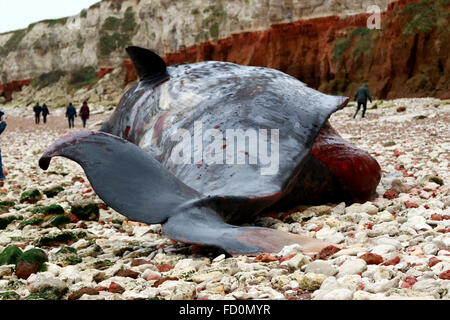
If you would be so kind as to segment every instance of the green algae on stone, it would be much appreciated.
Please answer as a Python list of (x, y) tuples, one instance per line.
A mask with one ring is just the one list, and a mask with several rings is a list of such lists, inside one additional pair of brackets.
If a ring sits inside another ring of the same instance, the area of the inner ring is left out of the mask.
[(56, 252), (57, 255), (62, 254), (70, 254), (75, 253), (78, 251), (75, 248), (64, 245)]
[(40, 214), (56, 215), (63, 214), (64, 212), (64, 210), (60, 205), (54, 204), (53, 205), (47, 206), (38, 205), (33, 208), (30, 210), (33, 214), (37, 214), (42, 213)]
[(18, 247), (14, 245), (11, 245), (6, 248), (0, 254), (0, 265), (16, 264), (16, 263), (18, 259), (22, 254), (22, 250)]
[(9, 290), (17, 290), (21, 288), (23, 288), (27, 286), (27, 283), (21, 280), (9, 280), (5, 288)]
[(64, 225), (68, 223), (70, 223), (70, 219), (68, 216), (64, 215), (58, 215), (51, 219), (50, 224), (56, 227), (58, 227)]
[(32, 190), (23, 192), (21, 195), (20, 199), (20, 203), (28, 202), (29, 203), (35, 203), (40, 200), (42, 199), (42, 195), (40, 191), (38, 189), (34, 189)]
[(17, 277), (23, 279), (27, 279), (31, 274), (46, 270), (46, 267), (43, 268), (44, 263), (49, 260), (48, 259), (46, 252), (40, 249), (34, 248), (26, 251), (17, 259), (15, 271)]
[(48, 267), (46, 263), (43, 263), (40, 269), (39, 268), (39, 272), (46, 272), (48, 269)]
[(70, 265), (75, 265), (82, 262), (82, 258), (78, 256), (74, 255), (69, 256), (65, 257), (64, 261), (68, 263)]
[(40, 217), (36, 217), (36, 218), (29, 219), (21, 222), (19, 225), (20, 229), (21, 228), (27, 225), (40, 225), (43, 221), (44, 223), (44, 219)]
[(60, 186), (58, 186), (56, 187), (44, 190), (43, 192), (47, 197), (48, 198), (52, 198), (61, 192), (64, 191), (64, 188)]
[(82, 220), (86, 220), (95, 221), (99, 219), (99, 208), (97, 204), (95, 203), (90, 203), (92, 204), (82, 205), (78, 205), (72, 206), (71, 211), (78, 219)]
[(16, 300), (20, 299), (20, 295), (13, 291), (9, 291), (5, 292), (1, 292), (0, 295), (0, 300)]
[(13, 242), (20, 242), (26, 241), (30, 240), (24, 237), (18, 236), (12, 236), (11, 238), (10, 236), (10, 241)]
[(21, 254), (17, 260), (17, 262), (21, 261), (25, 261), (30, 263), (34, 263), (42, 265), (44, 262), (48, 260), (46, 252), (41, 249), (34, 248), (26, 251)]
[(11, 216), (1, 217), (0, 218), (0, 230), (6, 229), (7, 226), (11, 223), (16, 220), (20, 220), (24, 218), (21, 216), (17, 216), (9, 215)]
[(59, 290), (53, 287), (44, 287), (39, 293), (39, 297), (44, 300), (58, 300), (61, 294), (60, 294)]
[(13, 220), (12, 221), (11, 217), (7, 217), (9, 218), (0, 218), (0, 230), (6, 229), (6, 228)]
[(114, 264), (109, 260), (105, 259), (107, 260), (100, 260), (93, 263), (93, 267), (96, 269), (100, 270), (104, 270), (108, 268)]
[(57, 259), (57, 263), (63, 266), (71, 265), (75, 265), (82, 262), (82, 258), (77, 255), (77, 250), (74, 248), (64, 245), (56, 252)]
[(14, 201), (10, 201), (6, 200), (7, 201), (0, 201), (0, 206), (7, 207), (11, 207), (15, 205), (15, 202)]
[(13, 201), (0, 201), (0, 214), (8, 212), (10, 208), (14, 206), (15, 204), (15, 202)]
[(63, 232), (48, 234), (43, 236), (39, 238), (34, 241), (34, 245), (39, 246), (51, 246), (78, 240), (80, 238), (86, 237), (86, 233), (84, 232), (79, 232), (76, 234), (73, 232), (67, 231), (63, 231)]
[(31, 294), (29, 295), (26, 297), (25, 296), (25, 300), (45, 300), (38, 295), (39, 294)]
[(55, 287), (50, 286), (42, 288), (38, 293), (31, 294), (25, 299), (30, 300), (37, 300), (35, 299), (42, 300), (58, 300), (64, 295), (67, 290), (68, 289), (62, 290), (60, 290), (60, 289), (56, 287)]
[(39, 205), (36, 205), (32, 207), (27, 208), (26, 212), (27, 211), (30, 212), (34, 214), (39, 213), (39, 210), (43, 208), (45, 206), (41, 204), (37, 204)]
[(83, 254), (85, 256), (87, 255), (92, 257), (96, 257), (99, 255), (104, 253), (103, 249), (98, 245), (94, 243), (94, 244), (89, 245), (86, 249)]

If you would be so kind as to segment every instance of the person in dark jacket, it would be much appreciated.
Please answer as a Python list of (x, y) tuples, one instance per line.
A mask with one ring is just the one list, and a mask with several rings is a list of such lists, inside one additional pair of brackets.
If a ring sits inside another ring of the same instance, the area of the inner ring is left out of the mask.
[(43, 123), (46, 124), (46, 120), (48, 114), (49, 116), (49, 112), (48, 108), (45, 103), (44, 103), (42, 107), (42, 113), (43, 119)]
[(89, 113), (90, 111), (88, 106), (87, 101), (84, 101), (82, 106), (79, 112), (83, 125), (83, 129), (86, 125), (87, 118), (88, 120), (89, 118)]
[[(0, 134), (4, 131), (6, 127), (6, 123), (3, 119), (4, 112), (0, 111)], [(2, 185), (5, 178), (3, 171), (2, 165), (1, 150), (0, 151), (0, 179), (1, 185)]]
[(372, 104), (372, 99), (370, 95), (368, 86), (367, 84), (363, 84), (358, 90), (355, 95), (355, 99), (357, 103), (357, 109), (353, 117), (354, 119), (362, 106), (363, 108), (362, 114), (362, 118), (366, 117), (365, 116), (366, 111), (367, 107), (367, 100), (368, 98)]
[(33, 110), (35, 114), (35, 123), (38, 124), (40, 123), (40, 115), (42, 111), (42, 107), (38, 104), (40, 103), (36, 103), (36, 104), (33, 109)]
[(77, 113), (75, 107), (74, 107), (71, 102), (67, 108), (66, 112), (66, 116), (68, 119), (69, 124), (69, 128), (73, 128), (74, 126), (74, 119), (77, 115)]

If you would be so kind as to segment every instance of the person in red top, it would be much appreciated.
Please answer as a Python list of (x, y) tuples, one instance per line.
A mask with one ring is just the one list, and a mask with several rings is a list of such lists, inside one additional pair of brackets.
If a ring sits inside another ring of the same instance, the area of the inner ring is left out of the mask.
[(89, 119), (89, 109), (88, 105), (86, 101), (84, 101), (82, 106), (79, 112), (79, 114), (81, 118), (83, 124), (83, 128), (84, 126), (85, 128), (87, 119)]
[[(3, 186), (3, 181), (5, 180), (5, 176), (3, 171), (1, 153), (1, 149), (0, 152), (0, 186)], [(3, 119), (4, 112), (2, 111), (0, 111), (0, 135), (5, 129), (7, 124), (6, 123)]]

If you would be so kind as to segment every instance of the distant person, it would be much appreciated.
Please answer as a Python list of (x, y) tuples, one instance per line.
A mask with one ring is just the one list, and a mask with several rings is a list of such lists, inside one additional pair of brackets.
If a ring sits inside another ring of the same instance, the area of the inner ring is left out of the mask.
[(38, 104), (40, 103), (36, 103), (36, 104), (33, 109), (33, 110), (35, 114), (35, 123), (38, 124), (40, 123), (40, 115), (42, 111), (42, 107)]
[(86, 125), (87, 118), (88, 120), (89, 118), (89, 113), (90, 111), (88, 106), (87, 101), (84, 101), (82, 106), (79, 112), (79, 114), (81, 118), (83, 125), (83, 129)]
[[(4, 131), (6, 127), (6, 123), (3, 119), (4, 112), (0, 111), (0, 134)], [(2, 164), (1, 152), (1, 148), (0, 150), (0, 185), (3, 185), (3, 180), (4, 182), (5, 178), (3, 171)]]
[(355, 95), (355, 99), (357, 103), (357, 109), (353, 117), (354, 119), (362, 106), (363, 108), (362, 114), (362, 118), (365, 118), (365, 115), (367, 107), (367, 100), (368, 98), (372, 104), (372, 99), (370, 95), (368, 86), (365, 82), (365, 84), (359, 88)]
[(69, 124), (69, 128), (74, 128), (74, 119), (77, 115), (77, 113), (75, 107), (74, 107), (71, 102), (67, 108), (66, 112), (66, 116), (68, 119)]
[(45, 103), (44, 103), (42, 107), (42, 113), (43, 119), (43, 123), (46, 124), (46, 120), (48, 114), (49, 116), (49, 112), (48, 108)]

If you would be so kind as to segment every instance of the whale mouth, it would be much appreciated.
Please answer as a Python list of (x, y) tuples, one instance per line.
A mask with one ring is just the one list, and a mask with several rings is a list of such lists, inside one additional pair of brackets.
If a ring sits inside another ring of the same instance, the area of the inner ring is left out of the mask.
[(311, 153), (316, 158), (329, 169), (332, 174), (338, 179), (343, 189), (349, 192), (354, 202), (364, 202), (373, 198), (376, 194), (376, 190), (381, 178), (381, 168), (377, 161), (367, 152), (354, 146), (350, 143), (342, 138), (332, 126), (327, 121), (321, 129), (314, 143)]

